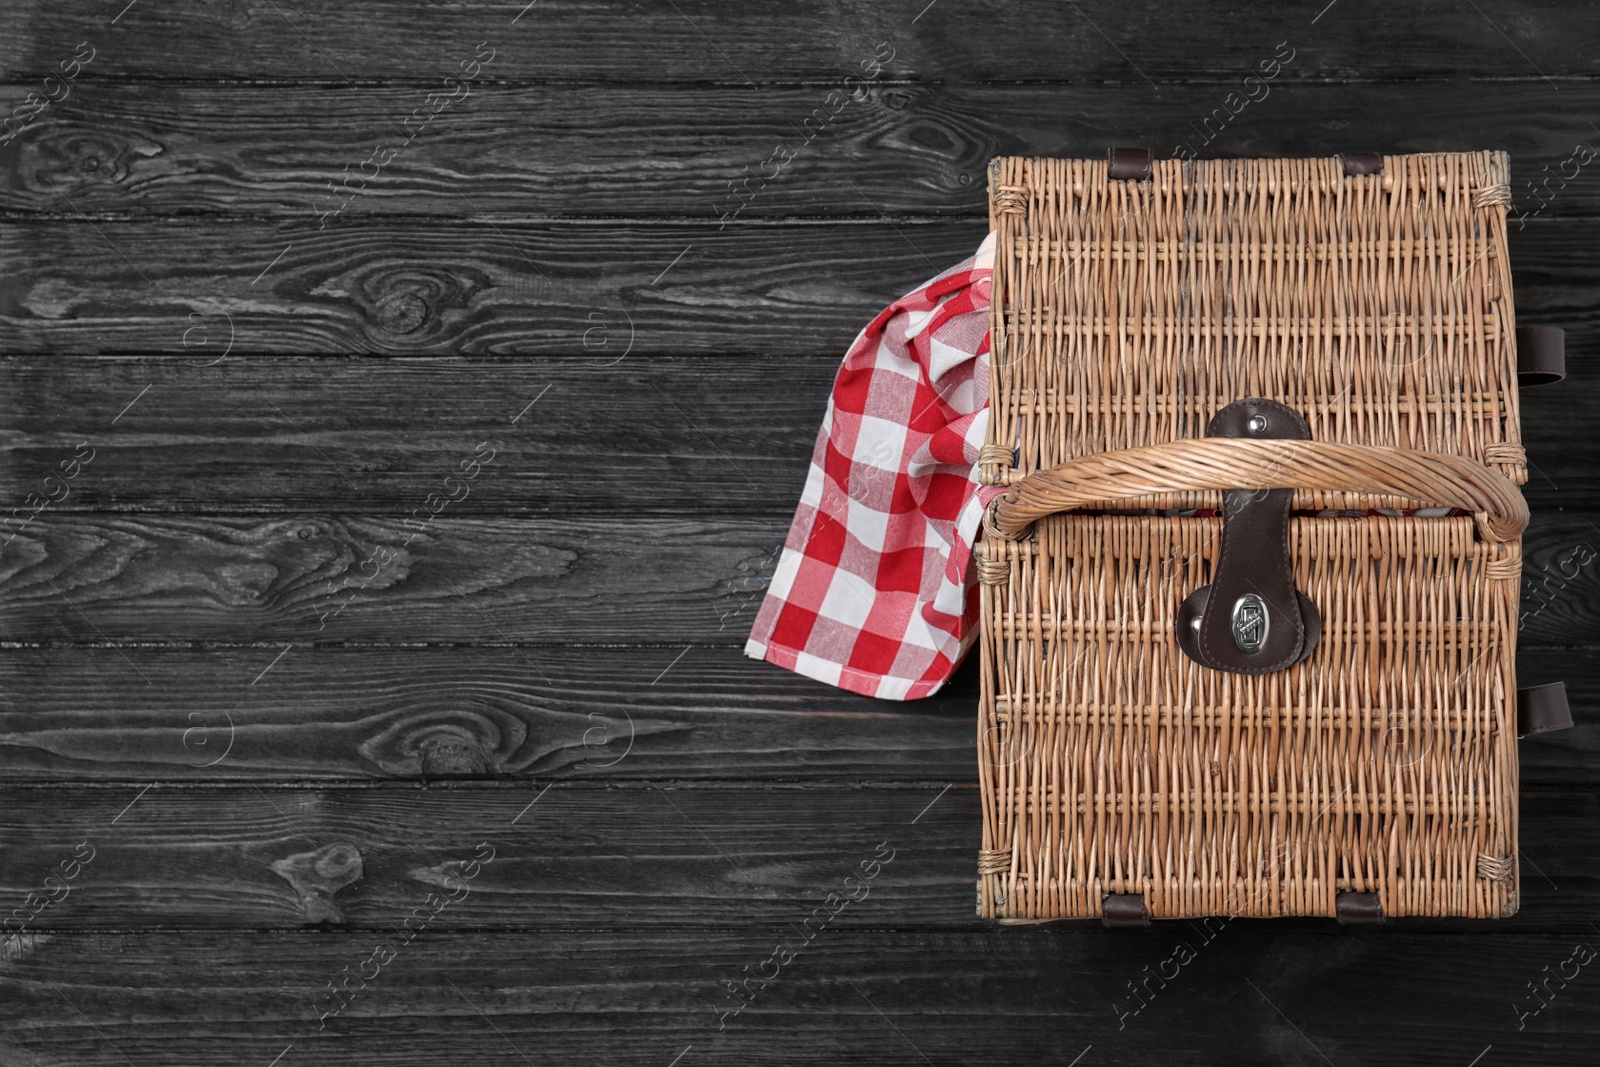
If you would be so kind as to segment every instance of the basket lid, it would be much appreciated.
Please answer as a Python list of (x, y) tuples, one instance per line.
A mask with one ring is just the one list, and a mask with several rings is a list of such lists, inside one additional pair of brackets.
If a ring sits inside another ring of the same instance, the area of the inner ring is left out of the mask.
[[(1237, 160), (1164, 160), (996, 158), (990, 168), (990, 211), (996, 238), (990, 438), (982, 475), (988, 484), (1005, 484), (1078, 455), (1200, 437), (1215, 412), (1240, 397), (1271, 397), (1303, 414), (1316, 441), (1397, 447), (1470, 456), (1522, 484), (1528, 479), (1518, 420), (1516, 362), (1505, 222), (1510, 196), (1506, 153), (1484, 151), (1359, 157)], [(1410, 501), (1302, 492), (1296, 507), (1404, 507)], [(1171, 507), (1216, 506), (1199, 494), (1155, 503)]]

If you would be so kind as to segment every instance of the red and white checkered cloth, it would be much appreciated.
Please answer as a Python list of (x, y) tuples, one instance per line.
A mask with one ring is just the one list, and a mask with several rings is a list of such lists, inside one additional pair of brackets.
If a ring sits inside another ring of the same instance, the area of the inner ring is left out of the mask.
[(974, 256), (909, 293), (879, 314), (852, 343), (835, 382), (803, 493), (778, 564), (747, 644), (745, 653), (853, 692), (906, 701), (932, 694), (948, 679), (976, 636), (977, 590), (969, 564), (985, 506), (1003, 489), (978, 485), (976, 465), (988, 424), (989, 314), (993, 235)]

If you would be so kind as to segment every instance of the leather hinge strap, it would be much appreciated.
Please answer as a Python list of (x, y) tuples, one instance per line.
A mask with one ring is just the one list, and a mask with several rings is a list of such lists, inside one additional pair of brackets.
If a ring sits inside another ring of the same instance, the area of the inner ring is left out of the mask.
[(1344, 175), (1348, 177), (1355, 176), (1380, 175), (1383, 171), (1383, 155), (1376, 153), (1342, 153), (1339, 157)]
[(1108, 177), (1113, 180), (1151, 181), (1153, 169), (1153, 152), (1147, 149), (1120, 147), (1108, 149)]
[(1104, 896), (1102, 917), (1104, 925), (1110, 928), (1143, 927), (1150, 925), (1150, 916), (1142, 894), (1108, 894)]
[(1341, 925), (1378, 923), (1383, 921), (1384, 916), (1379, 892), (1365, 892), (1343, 891), (1336, 894), (1336, 918)]
[[(1314, 605), (1296, 589), (1289, 554), (1288, 532), (1294, 489), (1228, 489), (1223, 492), (1223, 526), (1210, 585), (1195, 590), (1178, 607), (1175, 636), (1182, 651), (1203, 667), (1240, 674), (1259, 675), (1286, 669), (1307, 657), (1320, 640), (1320, 616)], [(1253, 397), (1226, 405), (1207, 425), (1206, 436), (1268, 440), (1310, 440), (1305, 420), (1291, 408), (1273, 401)]]
[(1519, 689), (1517, 693), (1517, 719), (1519, 736), (1552, 732), (1572, 728), (1573, 721), (1564, 682), (1559, 681), (1542, 685)]
[(1550, 326), (1523, 326), (1516, 329), (1517, 370), (1518, 384), (1523, 388), (1560, 382), (1566, 375), (1564, 338), (1565, 330)]

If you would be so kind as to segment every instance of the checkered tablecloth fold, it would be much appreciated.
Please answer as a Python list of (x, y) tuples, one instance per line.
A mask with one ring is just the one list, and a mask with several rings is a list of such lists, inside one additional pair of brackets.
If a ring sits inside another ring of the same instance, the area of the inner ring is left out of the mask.
[(917, 699), (935, 692), (954, 670), (976, 635), (977, 595), (970, 559), (985, 506), (1001, 489), (978, 485), (976, 465), (987, 429), (991, 238), (970, 258), (907, 294), (878, 315), (853, 342), (836, 378), (796, 515), (747, 645), (747, 654), (851, 691), (888, 699)]

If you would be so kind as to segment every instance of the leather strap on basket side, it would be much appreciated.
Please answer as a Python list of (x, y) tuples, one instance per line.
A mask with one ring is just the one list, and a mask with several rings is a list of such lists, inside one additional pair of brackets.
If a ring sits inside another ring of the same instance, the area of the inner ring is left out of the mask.
[(1383, 922), (1384, 916), (1380, 893), (1374, 892), (1341, 891), (1336, 896), (1336, 919), (1342, 925), (1378, 923)]
[(1564, 682), (1557, 682), (1517, 690), (1518, 736), (1551, 732), (1572, 728), (1573, 720)]
[(1153, 170), (1153, 152), (1147, 149), (1116, 147), (1108, 150), (1108, 178), (1113, 180), (1151, 181)]
[[(1195, 590), (1178, 608), (1175, 635), (1182, 651), (1202, 667), (1255, 676), (1285, 669), (1308, 656), (1320, 637), (1320, 614), (1296, 588), (1289, 556), (1289, 521), (1293, 489), (1224, 489), (1222, 533), (1211, 585)], [(1219, 411), (1207, 425), (1206, 437), (1267, 440), (1310, 440), (1307, 422), (1293, 409), (1271, 400), (1253, 398), (1233, 402)]]
[(1106, 894), (1103, 899), (1102, 920), (1107, 928), (1145, 927), (1150, 925), (1150, 915), (1145, 903), (1143, 894)]
[(1383, 172), (1383, 155), (1376, 153), (1342, 153), (1339, 157), (1343, 173), (1346, 177), (1377, 175)]
[(1516, 328), (1517, 372), (1519, 386), (1524, 388), (1560, 382), (1566, 377), (1565, 354), (1565, 331), (1558, 327), (1546, 326), (1525, 326)]

